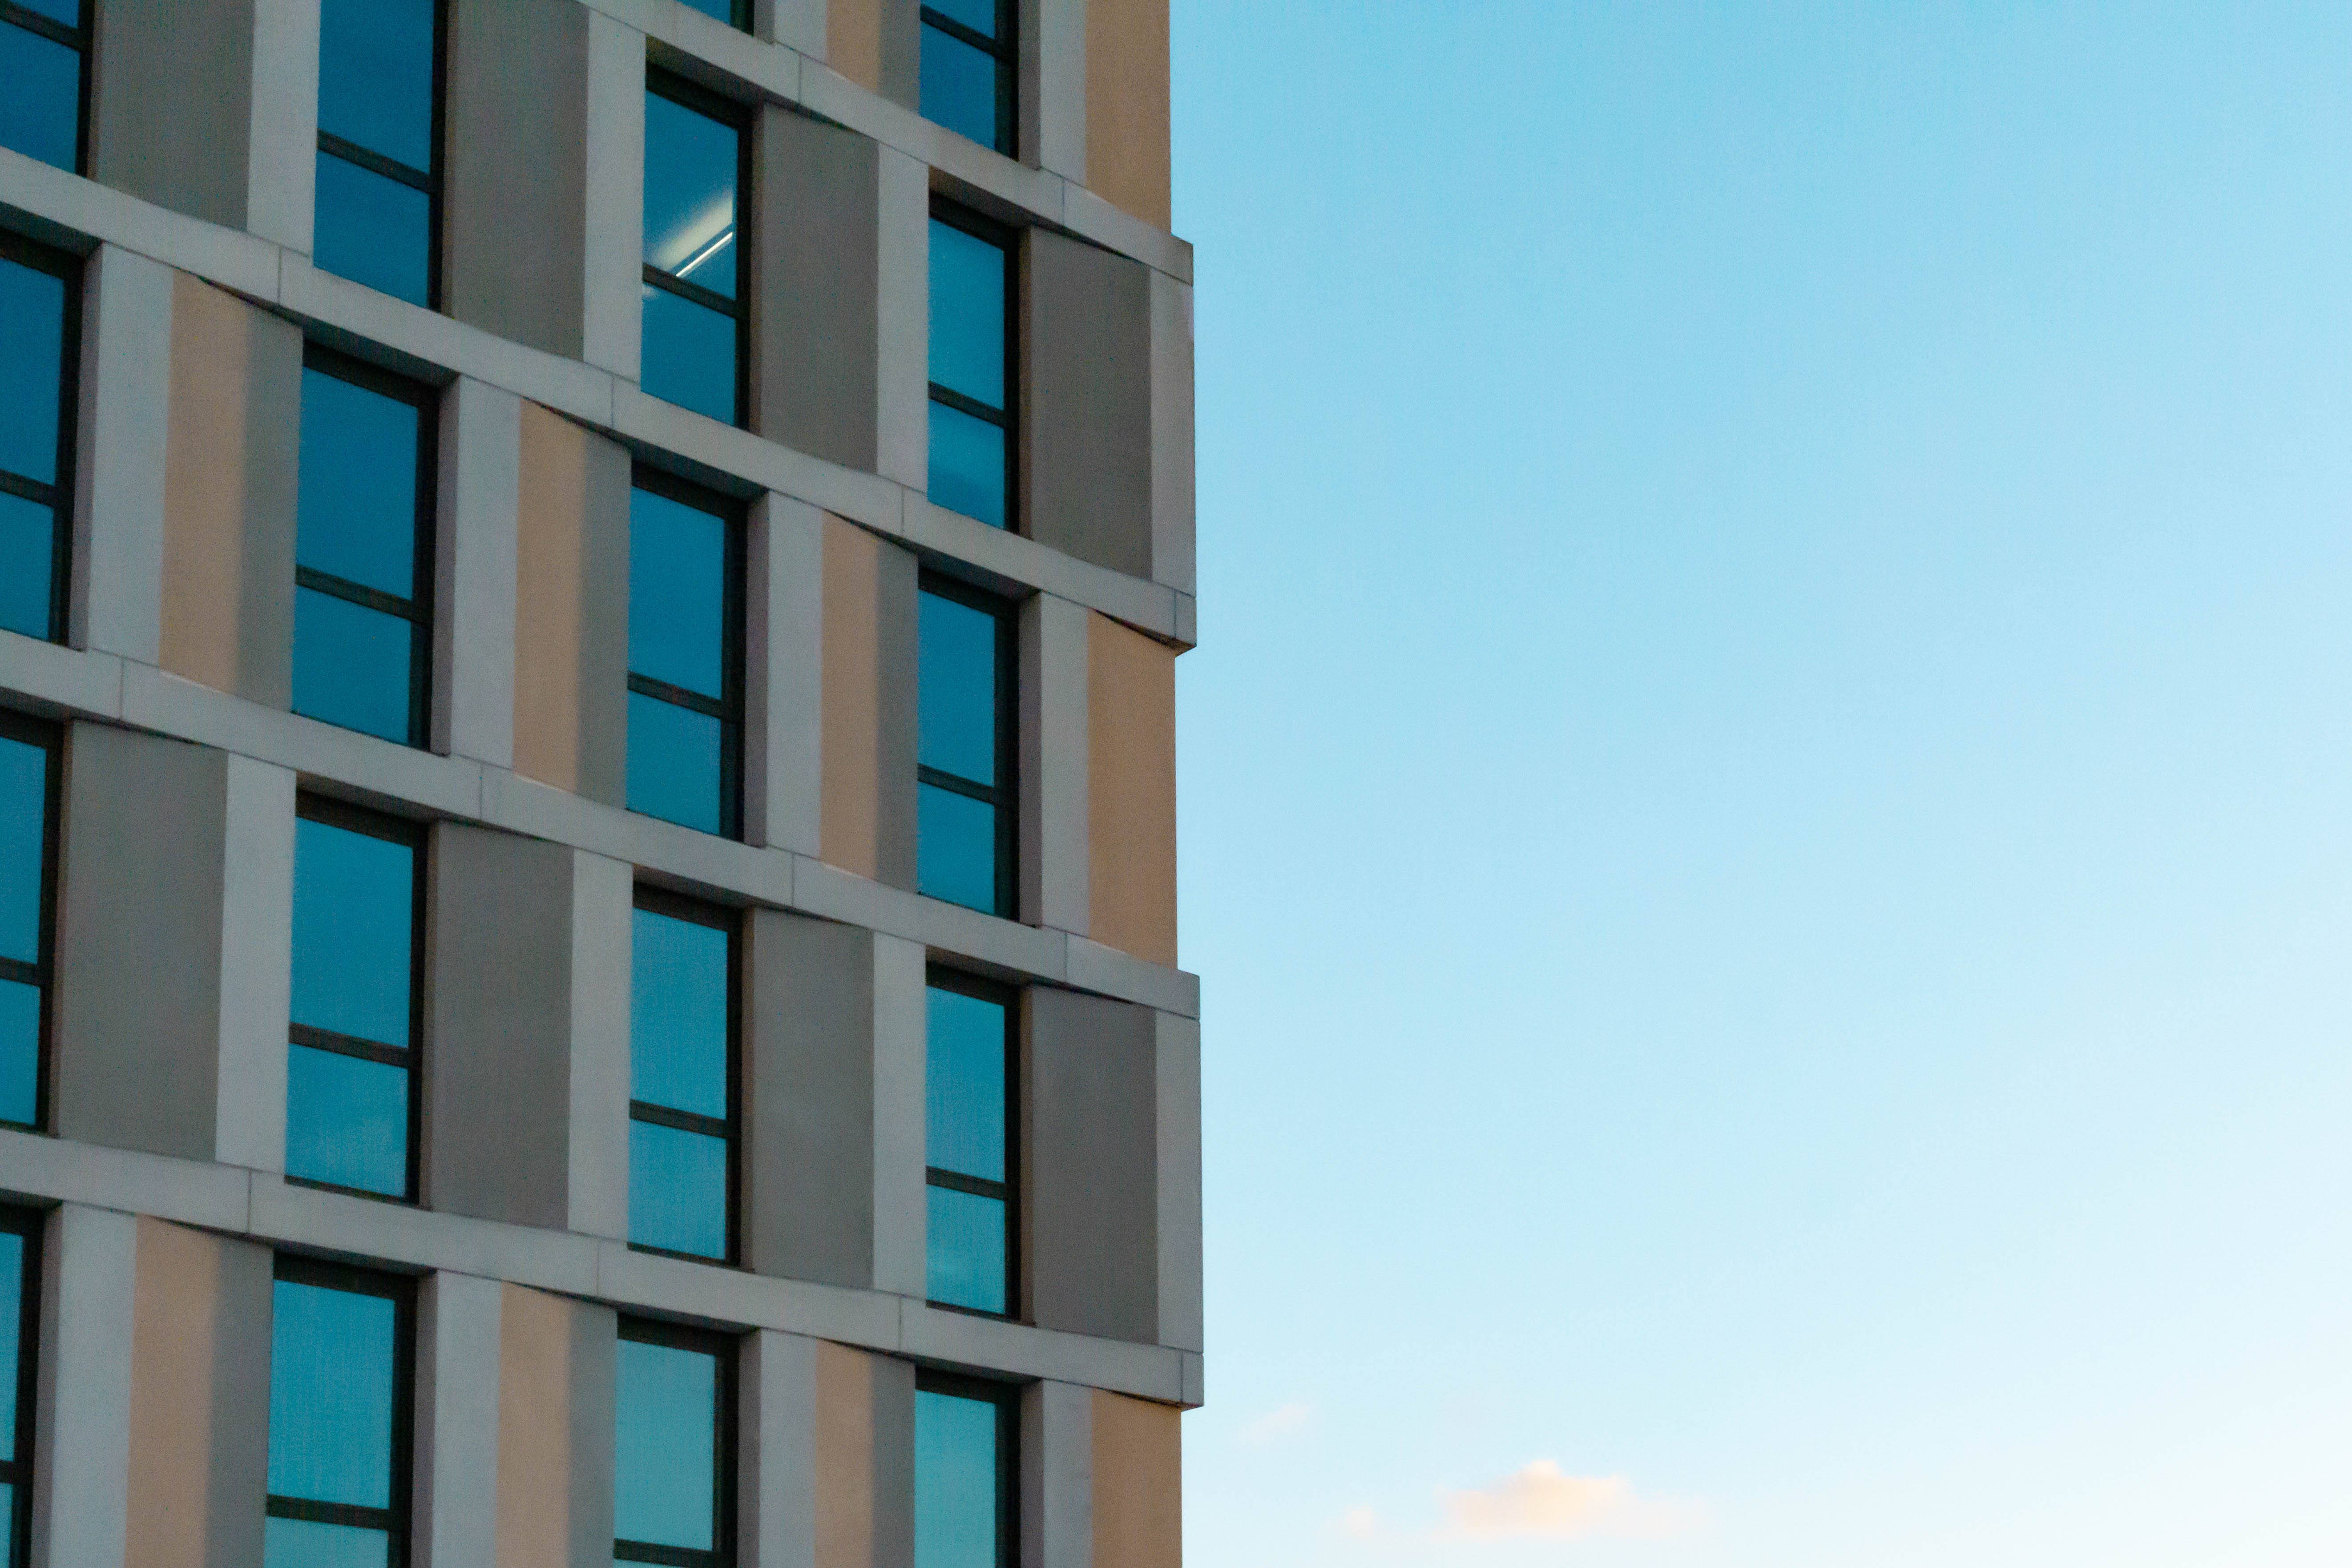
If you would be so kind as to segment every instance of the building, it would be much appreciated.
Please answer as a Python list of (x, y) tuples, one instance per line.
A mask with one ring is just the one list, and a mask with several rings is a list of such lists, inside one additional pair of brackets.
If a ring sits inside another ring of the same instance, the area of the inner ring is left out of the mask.
[(1193, 638), (1190, 248), (1170, 233), (1166, 0), (0, 0), (0, 1559), (54, 1568), (516, 1568), (626, 1563), (798, 1568), (1171, 1568), (1179, 1560), (1179, 1414), (1202, 1401), (1197, 981), (1175, 966), (1173, 659)]

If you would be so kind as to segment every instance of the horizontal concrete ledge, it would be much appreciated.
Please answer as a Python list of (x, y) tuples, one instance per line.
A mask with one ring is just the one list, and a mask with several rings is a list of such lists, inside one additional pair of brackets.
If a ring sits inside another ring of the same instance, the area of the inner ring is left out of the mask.
[(144, 730), (291, 769), (310, 786), (405, 816), (477, 823), (619, 859), (673, 887), (736, 904), (796, 910), (915, 941), (938, 956), (1004, 978), (1059, 984), (1192, 1018), (1199, 1014), (1198, 978), (1055, 930), (1011, 921), (879, 884), (816, 859), (707, 835), (570, 794), (475, 760), (409, 748), (255, 703), (110, 654), (76, 650), (0, 631), (0, 691), (16, 694), (19, 706), (53, 718), (82, 718)]
[(773, 1328), (949, 1366), (1085, 1385), (1187, 1407), (1199, 1403), (1200, 1357), (1194, 1352), (1115, 1342), (938, 1310), (898, 1296), (770, 1277), (644, 1254), (601, 1238), (443, 1214), (289, 1184), (277, 1176), (207, 1163), (180, 1160), (0, 1130), (0, 1194), (37, 1205), (63, 1202), (158, 1217), (262, 1243), (401, 1269), (446, 1270), (566, 1294), (629, 1310), (740, 1331)]

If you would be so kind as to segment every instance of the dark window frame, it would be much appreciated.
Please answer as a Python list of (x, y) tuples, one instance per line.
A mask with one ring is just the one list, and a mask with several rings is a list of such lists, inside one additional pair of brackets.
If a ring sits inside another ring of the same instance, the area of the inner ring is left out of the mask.
[(1020, 1563), (1020, 1414), (1023, 1391), (1019, 1385), (918, 1366), (916, 1377), (917, 1393), (932, 1393), (988, 1403), (996, 1407), (997, 1435), (998, 1542), (996, 1568), (1013, 1568)]
[(737, 1336), (623, 1313), (616, 1323), (618, 1339), (710, 1354), (716, 1359), (713, 1472), (713, 1546), (709, 1552), (614, 1538), (613, 1554), (616, 1561), (663, 1564), (674, 1568), (730, 1568), (736, 1560), (739, 1378), (739, 1342)]
[[(996, 908), (980, 912), (1012, 921), (1020, 919), (1018, 857), (1019, 774), (1018, 607), (1014, 603), (937, 571), (926, 569), (919, 574), (919, 595), (927, 592), (991, 616), (997, 623), (994, 689), (996, 708), (996, 784), (992, 788), (920, 763), (919, 736), (918, 781), (993, 805), (997, 813), (996, 852)], [(921, 679), (919, 649), (917, 679)]]
[(1019, 51), (1016, 29), (1018, 11), (1013, 0), (995, 0), (996, 37), (986, 37), (928, 4), (919, 6), (919, 26), (930, 27), (948, 37), (992, 57), (996, 62), (996, 135), (991, 150), (1009, 158), (1018, 158)]
[(1023, 1285), (1023, 1142), (1021, 1136), (1023, 1093), (1020, 1053), (1022, 988), (943, 965), (929, 965), (926, 972), (926, 988), (943, 990), (1000, 1005), (1004, 1009), (1003, 1076), (1005, 1180), (999, 1184), (928, 1163), (925, 1184), (1002, 1200), (1004, 1205), (1006, 1278), (1004, 1311), (996, 1312), (943, 1301), (926, 1300), (931, 1309), (998, 1321), (1022, 1321), (1026, 1300)]
[(79, 63), (75, 160), (72, 174), (85, 176), (88, 169), (94, 68), (94, 8), (99, 0), (79, 0), (79, 25), (71, 27), (10, 0), (0, 0), (0, 24), (11, 24), (78, 52)]
[(60, 279), (64, 286), (62, 315), (55, 482), (47, 484), (0, 469), (0, 490), (50, 508), (53, 517), (47, 641), (59, 644), (68, 640), (74, 506), (77, 488), (77, 444), (82, 319), (84, 311), (84, 260), (7, 230), (0, 228), (0, 258)]
[(13, 1459), (0, 1461), (0, 1480), (12, 1488), (13, 1510), (4, 1525), (11, 1549), (10, 1563), (30, 1563), (40, 1342), (42, 1268), (47, 1214), (40, 1210), (0, 1206), (0, 1231), (17, 1235), (23, 1239), (23, 1275), (20, 1283), (16, 1402)]
[(738, 841), (743, 837), (743, 785), (746, 719), (747, 568), (749, 523), (747, 504), (641, 462), (633, 466), (630, 486), (720, 519), (725, 526), (721, 695), (717, 699), (627, 670), (626, 691), (717, 719), (720, 725), (719, 837)]
[(1020, 353), (1020, 319), (1022, 248), (1019, 230), (985, 217), (935, 194), (929, 202), (929, 217), (1003, 250), (1005, 257), (1003, 322), (1005, 407), (998, 410), (934, 381), (928, 381), (928, 399), (1003, 428), (1005, 441), (1003, 531), (1013, 534), (1025, 533), (1021, 498), (1023, 467), (1021, 453), (1023, 382)]
[(630, 1098), (629, 1119), (725, 1140), (727, 1150), (727, 1203), (725, 1255), (719, 1258), (629, 1241), (631, 1250), (708, 1264), (739, 1267), (741, 1258), (743, 1160), (742, 1111), (744, 924), (740, 911), (640, 883), (635, 886), (632, 908), (724, 931), (728, 940), (727, 1058), (727, 1118), (716, 1119)]
[[(389, 1300), (394, 1305), (393, 1426), (389, 1507), (383, 1510), (268, 1494), (265, 1516), (385, 1531), (388, 1538), (387, 1568), (404, 1568), (410, 1556), (415, 1389), (416, 1281), (409, 1276), (354, 1268), (301, 1255), (280, 1252), (274, 1258), (272, 1279)], [(271, 1373), (275, 1373), (274, 1345)]]
[(49, 1131), (54, 1067), (52, 1047), (58, 907), (61, 847), (64, 736), (60, 725), (0, 708), (0, 737), (41, 748), (46, 753), (44, 817), (37, 957), (28, 974), (20, 962), (0, 958), (0, 977), (39, 986), (40, 996), (34, 1121), (27, 1123), (0, 1121), (0, 1126), (35, 1132)]
[(409, 1045), (405, 1047), (341, 1035), (289, 1020), (289, 1047), (302, 1046), (404, 1068), (408, 1074), (405, 1189), (396, 1195), (287, 1173), (288, 1184), (361, 1197), (378, 1202), (413, 1205), (419, 1205), (424, 1086), (422, 1061), (425, 1025), (425, 986), (429, 825), (357, 807), (335, 799), (303, 792), (297, 795), (297, 817), (408, 847), (413, 854), (409, 994)]
[(424, 750), (430, 742), (435, 632), (440, 390), (406, 378), (313, 341), (305, 341), (302, 366), (415, 408), (418, 414), (417, 468), (415, 479), (415, 565), (411, 597), (404, 601), (296, 562), (296, 585), (407, 620), (412, 624), (408, 747)]
[(424, 193), (428, 201), (426, 299), (423, 308), (439, 312), (443, 308), (443, 265), (448, 36), (448, 0), (434, 0), (434, 25), (430, 147), (433, 167), (422, 171), (320, 129), (317, 133), (317, 150), (360, 168)]
[(641, 256), (641, 280), (645, 284), (733, 319), (735, 328), (734, 427), (751, 427), (751, 226), (746, 221), (746, 207), (751, 198), (753, 174), (751, 110), (745, 106), (650, 63), (646, 71), (645, 90), (727, 127), (735, 133), (737, 144), (735, 246), (737, 250), (735, 295), (732, 299), (658, 268)]

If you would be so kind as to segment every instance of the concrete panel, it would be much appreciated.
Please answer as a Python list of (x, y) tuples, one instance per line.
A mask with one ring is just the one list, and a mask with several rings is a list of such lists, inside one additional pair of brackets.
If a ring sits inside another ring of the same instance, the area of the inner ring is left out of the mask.
[(771, 910), (754, 910), (749, 919), (745, 983), (747, 1035), (743, 1114), (749, 1140), (743, 1232), (746, 1266), (760, 1273), (865, 1288), (874, 1278), (875, 975), (872, 934), (860, 929)]
[(515, 643), (514, 766), (520, 773), (607, 804), (621, 805), (625, 786), (628, 457), (624, 449), (534, 405), (524, 405), (520, 416)]
[(129, 1508), (134, 1303), (136, 1298), (138, 1220), (126, 1214), (69, 1203), (52, 1212), (45, 1230), (37, 1415), (35, 1432), (32, 1560), (36, 1568), (117, 1568), (124, 1563)]
[(585, 307), (583, 260), (588, 180), (586, 153), (589, 10), (568, 0), (450, 0), (447, 26), (442, 292), (450, 315), (516, 342), (575, 359), (582, 353)]
[(302, 342), (299, 329), (182, 274), (175, 278), (170, 356), (171, 386), (164, 487), (163, 595), (160, 613), (160, 663), (173, 672), (270, 707), (287, 708), (290, 699), (294, 558)]
[(290, 953), (297, 779), (293, 772), (232, 753), (226, 761), (216, 1123), (214, 1157), (225, 1163), (276, 1173), (284, 1169), (290, 979)]
[(253, 0), (255, 20), (247, 228), (254, 234), (307, 255), (312, 251), (321, 0)]
[(1181, 1568), (1181, 1411), (1173, 1407), (1096, 1390), (1091, 1393), (1092, 1508), (1090, 1552), (1066, 1560), (1089, 1562), (1098, 1568)]
[(54, 1125), (67, 1138), (202, 1161), (215, 1155), (228, 756), (222, 752), (102, 726), (77, 723), (68, 731), (54, 1024)]
[(1087, 0), (1087, 185), (1122, 210), (1164, 231), (1171, 226), (1171, 109), (1169, 78), (1169, 0)]
[(823, 811), (821, 831), (824, 859), (902, 889), (913, 888), (915, 868), (916, 642), (916, 563), (912, 554), (839, 520), (828, 518), (824, 525)]
[[(1155, 271), (1150, 277), (1151, 448), (1151, 560), (1154, 577), (1188, 595), (1195, 588), (1195, 441), (1194, 353), (1192, 287)], [(1187, 628), (1179, 632), (1180, 641), (1193, 640)]]
[(256, 0), (110, 0), (97, 9), (89, 165), (92, 179), (173, 211), (233, 228), (246, 227), (254, 84)]
[(770, 439), (845, 467), (874, 471), (877, 463), (878, 144), (856, 133), (772, 104), (760, 113), (755, 127), (751, 264), (753, 268), (753, 430)]
[(69, 639), (75, 647), (114, 653), (152, 665), (158, 661), (163, 561), (164, 480), (171, 386), (169, 355), (173, 324), (173, 273), (146, 257), (110, 245), (100, 247), (86, 270), (79, 383), (79, 431)]
[(877, 153), (877, 472), (920, 495), (928, 491), (929, 327), (929, 169), (915, 158), (885, 144)]
[(1083, 185), (1087, 181), (1087, 58), (1089, 0), (1025, 0), (1021, 47), (1023, 68), (1019, 102), (1022, 122), (1019, 146), (1032, 153), (1038, 166)]
[(448, 1271), (428, 1274), (419, 1289), (416, 1358), (417, 1401), (414, 1459), (415, 1543), (418, 1568), (472, 1568), (495, 1562), (500, 1481), (501, 1304), (507, 1289), (496, 1281)]
[(569, 1228), (612, 1239), (626, 1239), (628, 1221), (628, 1107), (630, 1097), (630, 989), (632, 982), (634, 868), (626, 862), (573, 851), (572, 868), (571, 1060), (569, 1172)]
[(822, 60), (826, 55), (829, 28), (828, 0), (755, 0), (753, 32), (758, 38), (780, 44), (803, 57)]
[(268, 1482), (268, 1418), (272, 1310), (272, 1258), (266, 1247), (143, 1218), (137, 1221), (137, 1277), (133, 1294), (126, 1561), (142, 1568), (242, 1568), (260, 1559)]
[(1091, 865), (1088, 934), (1095, 940), (1164, 965), (1177, 963), (1174, 650), (1104, 617), (1083, 612), (1086, 621), (1087, 685), (1084, 697), (1090, 742), (1086, 754)]
[(817, 1568), (816, 1517), (826, 1501), (817, 1488), (816, 1370), (821, 1342), (803, 1336), (761, 1330), (744, 1337), (739, 1357), (739, 1560), (745, 1568)]
[(921, 1301), (927, 1294), (926, 1073), (928, 1012), (926, 951), (916, 942), (877, 934), (874, 939), (874, 1289)]
[(1023, 1568), (1058, 1568), (1100, 1563), (1103, 1568), (1125, 1568), (1115, 1559), (1099, 1559), (1093, 1552), (1092, 1496), (1094, 1455), (1092, 1390), (1066, 1383), (1041, 1380), (1024, 1390), (1021, 1413), (1021, 1558)]
[(919, 103), (919, 6), (916, 0), (825, 0), (826, 62), (843, 76), (911, 110)]
[(874, 1568), (914, 1568), (914, 1416), (915, 1367), (908, 1363), (881, 1356), (862, 1355), (870, 1384), (871, 1563)]
[(644, 85), (646, 42), (644, 35), (599, 10), (588, 14), (585, 166), (587, 170), (583, 284), (585, 292), (583, 359), (630, 382), (639, 378), (642, 313)]
[(747, 842), (814, 857), (822, 851), (824, 663), (824, 515), (807, 503), (770, 492), (754, 504), (750, 512), (747, 570), (747, 647), (745, 823)]
[(1157, 1340), (1157, 1052), (1152, 1012), (1126, 1004), (1043, 987), (1032, 987), (1023, 1012), (1023, 1145), (1026, 1168), (1022, 1216), (1031, 1320), (1041, 1327), (1144, 1343)]
[(1203, 1349), (1201, 1054), (1200, 1026), (1196, 1020), (1162, 1013), (1155, 1016), (1157, 1142), (1158, 1328), (1160, 1342), (1194, 1352)]
[(440, 399), (436, 591), (433, 746), (438, 752), (468, 756), (502, 768), (513, 764), (519, 492), (520, 481), (520, 399), (471, 377), (460, 378)]
[(1150, 274), (1140, 264), (1081, 242), (1034, 228), (1026, 237), (1023, 377), (1024, 512), (1031, 538), (1085, 561), (1137, 576), (1150, 577), (1151, 567), (1151, 367)]
[(616, 1318), (612, 1309), (509, 1285), (504, 1288), (498, 1338), (498, 1488), (495, 1563), (498, 1568), (604, 1568), (610, 1563), (614, 1525), (614, 1377)]
[(1044, 926), (1083, 934), (1090, 930), (1089, 696), (1090, 612), (1058, 597), (1038, 594), (1021, 605), (1019, 635), (1021, 909)]

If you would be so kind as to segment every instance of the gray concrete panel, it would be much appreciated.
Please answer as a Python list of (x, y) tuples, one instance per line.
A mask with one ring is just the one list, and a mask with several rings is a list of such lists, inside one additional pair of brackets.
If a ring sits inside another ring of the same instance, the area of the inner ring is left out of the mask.
[(1031, 537), (1078, 558), (1136, 576), (1150, 576), (1152, 565), (1152, 370), (1150, 271), (1139, 264), (1076, 240), (1033, 227), (1026, 236), (1023, 383), (1024, 512)]
[(1158, 1339), (1157, 1047), (1153, 1013), (1129, 1004), (1034, 986), (1024, 998), (1022, 1064), (1024, 1183), (1023, 1227), (1031, 1320), (1042, 1327), (1149, 1343)]
[(1063, 1568), (1066, 1564), (1088, 1565), (1094, 1563), (1092, 1390), (1079, 1385), (1045, 1379), (1023, 1390), (1020, 1447), (1021, 1568)]
[(882, 95), (908, 108), (920, 109), (920, 0), (873, 0), (878, 7), (880, 36), (880, 90)]
[(646, 35), (600, 10), (590, 10), (588, 21), (586, 168), (592, 172), (586, 193), (583, 278), (585, 299), (583, 359), (629, 382), (638, 380), (641, 362), (643, 224), (642, 220)]
[(460, 378), (440, 397), (436, 557), (433, 742), (436, 749), (504, 767), (513, 766), (519, 487), (520, 482), (520, 399), (473, 378)]
[(206, 1520), (205, 1568), (240, 1568), (262, 1560), (264, 1542), (263, 1511), (268, 1493), (268, 1437), (273, 1315), (274, 1254), (268, 1247), (229, 1238), (206, 1239), (218, 1248), (213, 1321), (212, 1411), (207, 1447), (210, 1507)]
[(747, 567), (745, 837), (749, 843), (813, 856), (822, 855), (824, 659), (824, 514), (805, 502), (770, 492), (751, 508)]
[(1088, 932), (1091, 899), (1090, 813), (1089, 611), (1052, 595), (1035, 595), (1022, 605), (1019, 626), (1020, 876), (1022, 912), (1042, 925), (1083, 935)]
[(914, 1416), (915, 1367), (908, 1362), (876, 1356), (872, 1366), (873, 1408), (873, 1568), (914, 1568)]
[(225, 1163), (276, 1173), (284, 1171), (288, 1085), (293, 873), (297, 779), (291, 771), (232, 753), (227, 756), (224, 831), (218, 1092), (214, 1158)]
[(572, 852), (569, 1224), (573, 1231), (624, 1240), (628, 1233), (630, 1032), (635, 868), (623, 861), (576, 851)]
[(874, 935), (859, 928), (760, 910), (748, 921), (744, 1114), (748, 1141), (743, 1243), (746, 1265), (757, 1272), (861, 1288), (873, 1282)]
[(123, 1563), (127, 1539), (137, 1219), (129, 1215), (68, 1203), (51, 1213), (45, 1230), (35, 1447), (32, 1559), (35, 1568), (109, 1568)]
[(248, 157), (247, 228), (305, 255), (313, 249), (321, 0), (253, 0), (256, 19)]
[[(1152, 513), (1151, 562), (1154, 578), (1189, 595), (1196, 586), (1194, 348), (1192, 287), (1156, 272), (1151, 277), (1151, 442)], [(1190, 629), (1179, 630), (1180, 641), (1192, 642)]]
[(501, 1379), (500, 1310), (504, 1288), (496, 1281), (445, 1270), (425, 1276), (418, 1293), (415, 1357), (416, 1401), (413, 1461), (414, 1542), (417, 1568), (469, 1568), (496, 1562)]
[(169, 209), (236, 229), (247, 225), (255, 41), (255, 0), (108, 0), (97, 7), (89, 167), (93, 179)]
[(919, 160), (887, 144), (877, 153), (877, 473), (921, 495), (928, 489), (929, 170)]
[(236, 694), (270, 708), (290, 709), (303, 339), (300, 328), (272, 314), (253, 310), (247, 338), (244, 512)]
[(1199, 1021), (1163, 1013), (1155, 1015), (1157, 1068), (1158, 1336), (1161, 1343), (1194, 1352), (1203, 1349), (1201, 1058)]
[(70, 639), (73, 644), (155, 664), (160, 657), (164, 490), (170, 389), (169, 363), (173, 287), (170, 269), (142, 255), (110, 245), (101, 247), (86, 270), (82, 329)]
[(616, 807), (626, 804), (627, 640), (630, 459), (626, 449), (604, 437), (591, 437), (587, 443), (582, 544), (583, 605), (579, 654), (579, 795)]
[(887, 542), (879, 546), (877, 570), (877, 879), (891, 887), (911, 889), (916, 886), (918, 710), (918, 561), (911, 552)]
[(448, 17), (446, 116), (443, 273), (444, 308), (454, 317), (527, 345), (574, 358), (582, 354), (585, 309), (584, 266), (588, 166), (586, 156), (589, 10), (569, 0), (452, 0)]
[(912, 941), (879, 934), (874, 938), (874, 1164), (875, 1289), (919, 1300), (924, 1297), (927, 1277), (926, 1107), (925, 1092), (928, 1017), (926, 949)]
[(610, 1307), (585, 1301), (571, 1302), (571, 1384), (567, 1430), (570, 1479), (568, 1568), (605, 1568), (610, 1562), (614, 1526), (615, 1390), (617, 1350), (617, 1313)]
[(75, 724), (68, 740), (54, 1026), (54, 1124), (66, 1138), (203, 1161), (215, 1157), (228, 754), (95, 724)]
[(829, 461), (872, 472), (877, 468), (877, 331), (879, 173), (878, 144), (850, 131), (770, 104), (758, 118), (754, 142), (753, 234), (753, 426), (760, 435)]

